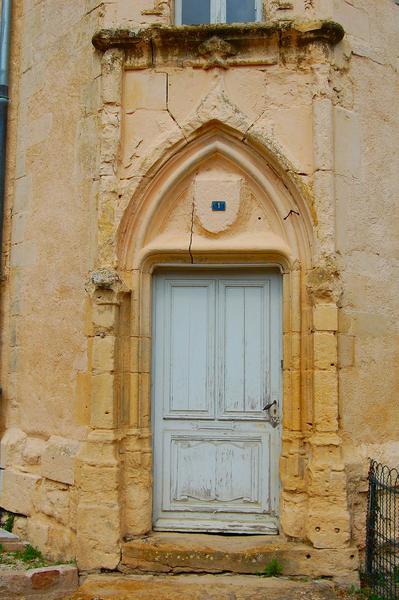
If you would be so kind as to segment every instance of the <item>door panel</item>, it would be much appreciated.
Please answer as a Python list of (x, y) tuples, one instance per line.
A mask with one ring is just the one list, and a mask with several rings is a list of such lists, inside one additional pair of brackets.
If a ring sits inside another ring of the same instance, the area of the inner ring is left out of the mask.
[(164, 490), (163, 506), (175, 511), (224, 512), (252, 512), (261, 513), (268, 509), (267, 498), (268, 480), (260, 474), (268, 474), (270, 443), (267, 434), (261, 435), (252, 434), (248, 435), (235, 433), (224, 435), (222, 431), (218, 433), (210, 433), (164, 432)]
[(221, 325), (220, 340), (222, 345), (218, 356), (221, 366), (222, 383), (221, 387), (222, 401), (221, 418), (241, 417), (243, 419), (259, 419), (263, 421), (265, 417), (263, 407), (268, 403), (269, 393), (269, 387), (268, 383), (270, 367), (269, 362), (269, 350), (266, 343), (268, 335), (267, 322), (269, 315), (269, 308), (268, 304), (269, 292), (267, 282), (235, 282), (227, 281), (219, 283), (219, 321)]
[(280, 345), (281, 329), (280, 306), (280, 275), (274, 271), (248, 272), (197, 271), (164, 273), (154, 277), (153, 372), (154, 498), (154, 528), (162, 530), (203, 531), (240, 531), (248, 533), (275, 533), (277, 529), (279, 427), (272, 427), (269, 413), (262, 408), (273, 399), (280, 400)]
[(165, 330), (163, 360), (165, 372), (164, 383), (164, 394), (165, 418), (174, 418), (213, 417), (213, 389), (214, 385), (212, 369), (214, 358), (215, 281), (190, 281), (168, 280), (165, 286), (164, 322)]

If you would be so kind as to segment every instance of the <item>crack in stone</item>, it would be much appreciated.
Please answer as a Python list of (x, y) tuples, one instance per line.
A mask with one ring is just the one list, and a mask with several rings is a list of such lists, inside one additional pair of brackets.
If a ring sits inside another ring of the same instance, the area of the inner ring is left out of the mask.
[(188, 249), (191, 261), (191, 264), (194, 264), (194, 261), (191, 249), (192, 249), (193, 236), (194, 218), (194, 213), (195, 207), (194, 202), (194, 198), (193, 198), (192, 202), (192, 206), (191, 225), (190, 238), (189, 247)]

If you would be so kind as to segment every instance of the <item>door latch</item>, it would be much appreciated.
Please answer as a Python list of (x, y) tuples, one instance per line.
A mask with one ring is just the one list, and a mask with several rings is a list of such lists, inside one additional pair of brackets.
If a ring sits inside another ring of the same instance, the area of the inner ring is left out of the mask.
[(274, 400), (274, 401), (264, 406), (263, 411), (268, 411), (274, 406), (273, 414), (270, 415), (269, 421), (272, 427), (275, 428), (279, 425), (280, 421), (280, 418), (278, 414), (278, 404), (276, 400)]

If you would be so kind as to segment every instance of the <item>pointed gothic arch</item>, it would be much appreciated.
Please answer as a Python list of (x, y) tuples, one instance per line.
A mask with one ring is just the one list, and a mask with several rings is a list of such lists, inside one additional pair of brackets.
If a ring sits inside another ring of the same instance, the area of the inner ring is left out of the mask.
[[(305, 537), (307, 497), (303, 486), (305, 442), (310, 433), (313, 416), (311, 361), (312, 347), (309, 336), (312, 325), (312, 310), (305, 286), (305, 275), (312, 266), (313, 219), (310, 195), (286, 159), (268, 140), (261, 141), (255, 134), (251, 137), (218, 121), (212, 121), (191, 134), (188, 141), (184, 136), (172, 146), (158, 147), (155, 159), (126, 190), (121, 205), (125, 206), (117, 235), (117, 262), (120, 275), (130, 292), (129, 325), (123, 336), (129, 357), (130, 371), (121, 404), (127, 434), (124, 444), (126, 458), (138, 453), (142, 456), (139, 474), (129, 467), (129, 458), (124, 462), (124, 502), (123, 535), (140, 535), (152, 529), (151, 408), (151, 289), (152, 273), (158, 266), (197, 263), (204, 265), (276, 265), (283, 272), (283, 342), (285, 359), (283, 377), (283, 438), (280, 475), (282, 485), (280, 521), (282, 530), (291, 537)], [(218, 234), (207, 231), (192, 198), (192, 182), (204, 166), (215, 164), (227, 171), (234, 171), (245, 180), (252, 192), (242, 200), (241, 205), (249, 206), (254, 196), (263, 210), (269, 229), (255, 233), (249, 220)], [(291, 518), (295, 506), (295, 519)]]
[(190, 177), (201, 165), (214, 158), (222, 158), (246, 175), (258, 190), (279, 228), (286, 248), (268, 247), (253, 249), (248, 244), (247, 253), (271, 256), (281, 254), (281, 259), (286, 264), (299, 261), (309, 269), (312, 261), (313, 227), (312, 203), (309, 192), (281, 152), (266, 137), (262, 142), (254, 135), (244, 137), (243, 133), (217, 121), (212, 121), (191, 134), (190, 139), (183, 138), (156, 158), (143, 175), (132, 183), (125, 192), (121, 204), (125, 206), (118, 230), (117, 243), (117, 262), (121, 272), (140, 269), (142, 261), (152, 254), (172, 253), (183, 259), (188, 250), (183, 243), (161, 248), (148, 246), (147, 233), (162, 213), (162, 206), (182, 181)]

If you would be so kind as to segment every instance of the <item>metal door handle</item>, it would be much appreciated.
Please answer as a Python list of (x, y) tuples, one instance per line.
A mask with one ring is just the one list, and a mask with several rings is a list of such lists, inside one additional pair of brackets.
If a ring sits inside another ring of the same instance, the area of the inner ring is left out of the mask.
[(269, 409), (273, 407), (271, 406), (277, 405), (277, 401), (275, 399), (274, 401), (264, 406), (263, 411), (271, 410)]

